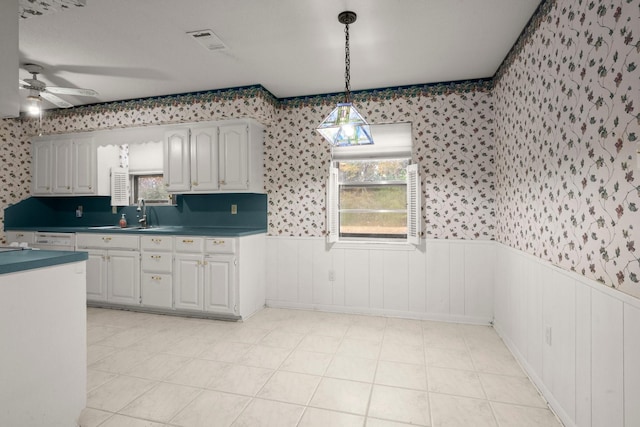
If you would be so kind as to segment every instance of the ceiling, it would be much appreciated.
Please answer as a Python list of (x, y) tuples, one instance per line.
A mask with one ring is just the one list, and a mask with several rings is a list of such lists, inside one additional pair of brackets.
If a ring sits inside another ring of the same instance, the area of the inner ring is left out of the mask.
[[(278, 98), (338, 92), (344, 91), (344, 26), (336, 19), (340, 11), (351, 10), (358, 14), (357, 21), (350, 26), (351, 70), (351, 89), (356, 90), (492, 77), (541, 0), (336, 0), (87, 0), (85, 7), (74, 7), (19, 20), (19, 63), (37, 63), (45, 68), (39, 78), (50, 86), (91, 88), (100, 94), (95, 97), (57, 95), (74, 105), (78, 105), (261, 84)], [(185, 33), (204, 29), (211, 29), (227, 45), (224, 50), (208, 51)], [(22, 67), (19, 73), (20, 79), (31, 78)], [(23, 105), (27, 90), (21, 90)], [(46, 101), (44, 108), (55, 108)]]

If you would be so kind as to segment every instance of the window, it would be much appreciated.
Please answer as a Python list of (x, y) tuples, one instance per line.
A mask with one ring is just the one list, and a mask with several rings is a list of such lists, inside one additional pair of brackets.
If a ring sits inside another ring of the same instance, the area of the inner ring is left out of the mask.
[(136, 204), (139, 199), (143, 198), (147, 204), (153, 205), (170, 204), (171, 202), (171, 196), (166, 189), (162, 174), (131, 174), (132, 186), (132, 204)]
[(338, 162), (339, 231), (339, 237), (363, 237), (396, 238), (406, 239), (407, 231), (406, 187), (406, 169), (409, 159), (390, 159), (388, 160), (374, 160), (344, 161)]
[(414, 244), (420, 244), (420, 183), (417, 165), (410, 165), (411, 151), (411, 126), (407, 123), (387, 125), (370, 125), (375, 145), (347, 147), (337, 147), (333, 149), (327, 197), (327, 218), (329, 242), (367, 241), (407, 242)]
[(420, 236), (419, 217), (420, 212), (419, 197), (420, 189), (417, 169), (417, 165), (409, 165), (409, 159), (369, 159), (367, 160), (350, 160), (335, 162), (331, 170), (329, 187), (328, 206), (329, 239), (331, 242), (353, 240), (379, 240), (402, 241), (418, 244)]

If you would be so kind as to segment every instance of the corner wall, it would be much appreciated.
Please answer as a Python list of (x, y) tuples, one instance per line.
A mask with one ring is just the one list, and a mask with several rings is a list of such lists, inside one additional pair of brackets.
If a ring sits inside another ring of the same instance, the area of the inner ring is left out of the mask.
[(640, 0), (604, 0), (592, 1), (551, 0), (543, 3), (542, 9), (497, 74), (493, 95), (495, 108), (497, 252), (494, 291), (495, 328), (566, 426), (595, 427), (630, 427), (640, 425), (640, 367), (640, 263), (637, 245), (640, 240), (640, 196), (637, 148), (640, 125), (638, 110), (640, 87), (639, 50)]

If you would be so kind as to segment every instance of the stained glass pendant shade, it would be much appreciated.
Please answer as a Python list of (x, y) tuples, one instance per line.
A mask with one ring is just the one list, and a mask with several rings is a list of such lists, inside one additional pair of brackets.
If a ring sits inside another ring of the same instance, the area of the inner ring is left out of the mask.
[(350, 63), (349, 40), (349, 24), (355, 22), (357, 16), (354, 12), (346, 11), (339, 14), (338, 19), (340, 23), (345, 24), (345, 103), (338, 103), (338, 105), (325, 119), (316, 129), (326, 140), (334, 146), (343, 146), (364, 145), (373, 144), (369, 125), (353, 105), (350, 100)]

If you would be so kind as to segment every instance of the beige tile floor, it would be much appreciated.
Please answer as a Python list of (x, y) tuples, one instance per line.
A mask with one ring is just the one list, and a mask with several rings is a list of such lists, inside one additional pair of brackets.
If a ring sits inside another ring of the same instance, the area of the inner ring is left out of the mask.
[(144, 427), (179, 426), (189, 427), (336, 426), (399, 427), (403, 426), (466, 427), (549, 427), (561, 425), (492, 328), (488, 327), (390, 318), (276, 309), (265, 309), (244, 323), (223, 322), (90, 308), (88, 312), (88, 399), (81, 420), (81, 427)]

